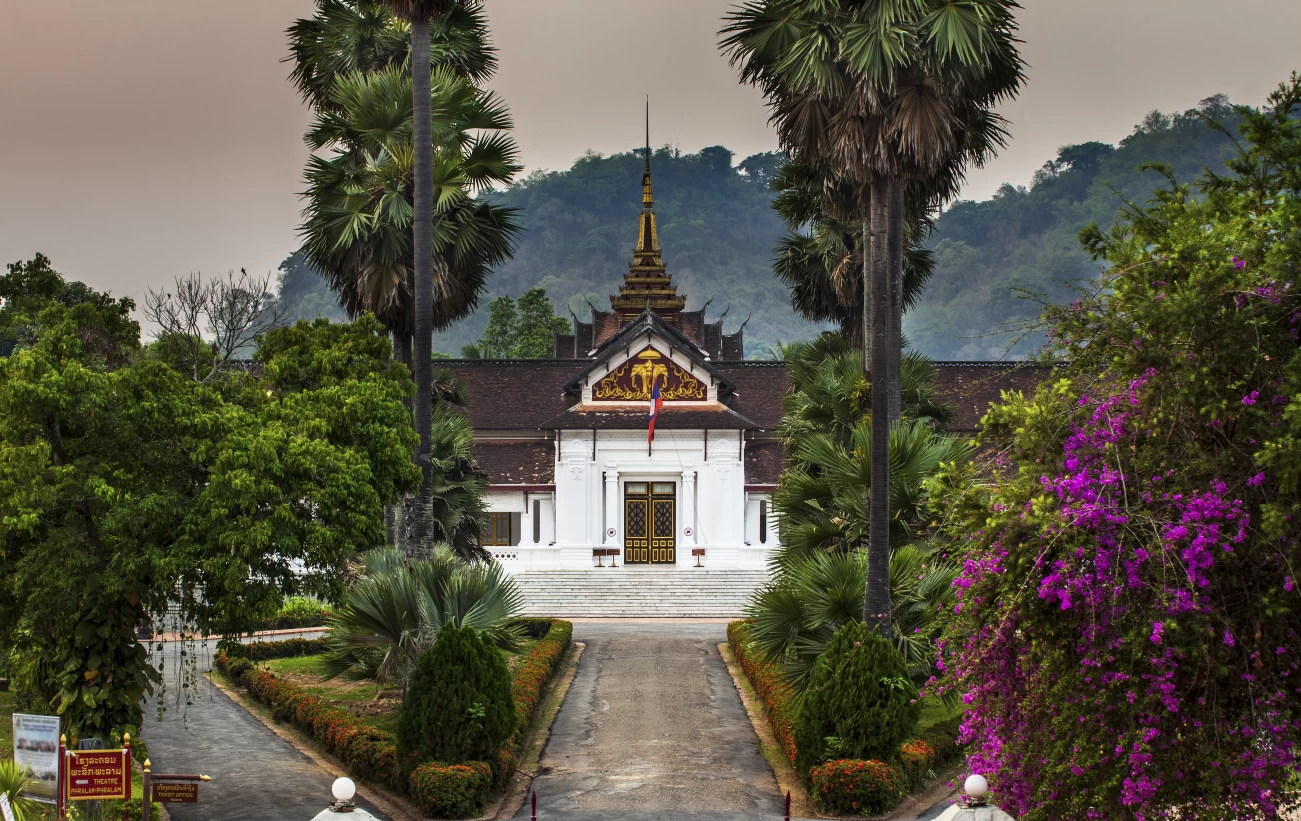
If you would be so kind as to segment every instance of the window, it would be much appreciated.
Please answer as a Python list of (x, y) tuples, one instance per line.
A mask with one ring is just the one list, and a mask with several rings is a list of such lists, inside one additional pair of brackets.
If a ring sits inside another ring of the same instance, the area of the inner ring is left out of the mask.
[(541, 541), (541, 509), (539, 500), (533, 500), (532, 515), (532, 539), (535, 544)]
[(490, 513), (484, 527), (482, 537), (482, 544), (486, 546), (508, 546), (512, 544), (511, 537), (511, 513)]
[(761, 543), (767, 543), (768, 525), (768, 500), (761, 500), (759, 508), (759, 535)]

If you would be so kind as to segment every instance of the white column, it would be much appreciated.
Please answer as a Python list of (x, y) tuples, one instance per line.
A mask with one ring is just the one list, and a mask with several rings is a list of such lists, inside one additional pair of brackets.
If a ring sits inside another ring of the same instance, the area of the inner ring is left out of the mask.
[(605, 505), (606, 513), (605, 517), (606, 527), (603, 544), (608, 548), (617, 548), (617, 539), (619, 535), (619, 474), (614, 465), (610, 465), (605, 472)]
[(681, 476), (681, 494), (680, 517), (681, 524), (680, 533), (686, 545), (694, 545), (698, 543), (698, 529), (696, 519), (695, 488), (696, 474), (693, 464), (685, 464)]
[(533, 538), (534, 534), (533, 521), (533, 503), (528, 492), (523, 492), (524, 508), (521, 517), (521, 524), (520, 545), (532, 547), (537, 545)]

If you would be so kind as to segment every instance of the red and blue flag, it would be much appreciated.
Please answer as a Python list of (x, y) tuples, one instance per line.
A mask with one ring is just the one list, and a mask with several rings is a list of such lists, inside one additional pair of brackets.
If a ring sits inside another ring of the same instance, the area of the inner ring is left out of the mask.
[(655, 425), (657, 415), (662, 407), (663, 401), (659, 384), (657, 382), (653, 384), (651, 395), (649, 413), (648, 442), (653, 442)]

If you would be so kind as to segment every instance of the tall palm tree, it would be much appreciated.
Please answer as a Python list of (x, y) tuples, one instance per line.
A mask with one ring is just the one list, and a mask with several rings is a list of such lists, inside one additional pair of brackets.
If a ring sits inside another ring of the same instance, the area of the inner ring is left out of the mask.
[(1022, 63), (1015, 47), (1014, 0), (751, 0), (729, 15), (722, 45), (739, 67), (742, 81), (758, 86), (768, 99), (782, 145), (795, 157), (829, 169), (855, 186), (864, 220), (862, 246), (867, 257), (862, 324), (872, 353), (864, 358), (872, 378), (873, 448), (871, 516), (864, 621), (889, 628), (888, 466), (884, 458), (888, 445), (891, 402), (900, 366), (892, 367), (891, 343), (899, 351), (897, 314), (902, 307), (902, 269), (906, 207), (911, 194), (939, 201), (954, 194), (965, 165), (982, 162), (1003, 140), (1002, 124), (991, 106), (1016, 92), (1022, 80)]

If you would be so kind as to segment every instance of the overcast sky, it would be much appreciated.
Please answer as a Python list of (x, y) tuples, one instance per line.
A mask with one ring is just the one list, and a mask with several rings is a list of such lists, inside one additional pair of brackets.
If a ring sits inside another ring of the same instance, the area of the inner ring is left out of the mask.
[[(313, 0), (43, 0), (0, 0), (0, 263), (45, 252), (65, 275), (140, 301), (146, 289), (185, 272), (270, 271), (295, 248), (307, 114), (287, 80), (285, 27), (314, 9)], [(653, 142), (691, 151), (721, 143), (743, 156), (776, 148), (760, 95), (740, 85), (716, 46), (720, 18), (733, 3), (725, 0), (488, 0), (489, 15), (502, 66), (492, 85), (510, 105), (527, 168), (563, 169), (587, 149), (609, 154), (641, 144), (643, 95), (651, 94)], [(1118, 141), (1149, 109), (1184, 110), (1214, 92), (1255, 104), (1291, 70), (1301, 68), (1301, 3), (1296, 0), (1022, 0), (1021, 23), (1030, 80), (1019, 100), (1005, 107), (1015, 140), (992, 167), (973, 173), (963, 198), (984, 199), (1004, 181), (1022, 184), (1060, 145), (1091, 140)]]

